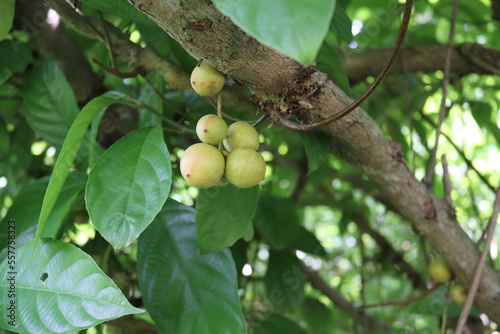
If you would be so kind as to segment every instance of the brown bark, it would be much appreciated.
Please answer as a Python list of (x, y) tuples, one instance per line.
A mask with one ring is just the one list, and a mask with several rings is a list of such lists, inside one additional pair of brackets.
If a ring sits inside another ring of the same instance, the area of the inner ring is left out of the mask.
[[(277, 119), (294, 113), (305, 122), (312, 122), (332, 116), (351, 102), (350, 98), (329, 80), (325, 74), (318, 72), (312, 74), (292, 60), (261, 45), (232, 24), (230, 20), (219, 13), (209, 1), (193, 0), (133, 0), (135, 7), (146, 13), (195, 57), (202, 58), (249, 87), (255, 93), (259, 103), (263, 109)], [(385, 138), (379, 126), (359, 107), (348, 116), (322, 129), (332, 137), (333, 151), (371, 178), (380, 191), (429, 242), (437, 253), (444, 258), (461, 282), (468, 285), (471, 281), (479, 253), (477, 248), (453, 217), (449, 217), (446, 203), (437, 197), (409, 171), (401, 157), (399, 145)], [(495, 322), (500, 322), (500, 275), (487, 265), (484, 272), (476, 298), (477, 305)], [(178, 75), (184, 87), (188, 76), (178, 72), (169, 64), (158, 65), (155, 53), (135, 46), (133, 58), (122, 51), (118, 51), (127, 61), (135, 60), (147, 70), (158, 72), (170, 82), (169, 73)], [(306, 97), (313, 109), (302, 108), (298, 101)], [(147, 61), (136, 56), (149, 51)], [(57, 0), (46, 0), (55, 5), (62, 4)], [(119, 40), (118, 32), (114, 32), (112, 38)], [(73, 13), (65, 13), (66, 19)], [(122, 47), (127, 48), (131, 47), (123, 43)]]
[[(500, 51), (486, 48), (478, 44), (472, 43), (464, 43), (453, 48), (451, 58), (451, 73), (461, 76), (472, 73), (485, 74), (495, 74), (500, 75)], [(442, 45), (432, 45), (430, 46), (407, 46), (402, 49), (390, 73), (391, 74), (399, 74), (421, 72), (433, 72), (444, 69), (446, 46)], [(341, 59), (351, 83), (357, 83), (369, 76), (376, 76), (382, 69), (392, 50), (393, 49), (375, 49), (356, 53), (352, 52), (343, 54)]]
[[(284, 113), (295, 112), (304, 122), (312, 122), (332, 116), (351, 102), (350, 98), (329, 80), (325, 74), (317, 72), (309, 76), (297, 63), (282, 55), (261, 45), (238, 29), (228, 18), (220, 14), (209, 1), (181, 0), (173, 1), (145, 0), (134, 0), (135, 7), (147, 14), (194, 56), (202, 58), (250, 87), (259, 99), (260, 105), (278, 119)], [(371, 178), (381, 191), (432, 245), (436, 252), (444, 258), (461, 282), (469, 285), (478, 259), (478, 250), (453, 217), (449, 217), (446, 202), (435, 197), (423, 183), (419, 182), (409, 170), (401, 157), (399, 145), (387, 139), (378, 125), (359, 107), (353, 113), (337, 122), (323, 128), (333, 139), (333, 151)], [(500, 275), (488, 266), (485, 270), (476, 299), (477, 304), (493, 321), (500, 322), (500, 310), (498, 306), (500, 299)], [(295, 102), (302, 98), (301, 94), (306, 95), (313, 109), (302, 108)], [(204, 29), (190, 29), (200, 22), (205, 22)]]

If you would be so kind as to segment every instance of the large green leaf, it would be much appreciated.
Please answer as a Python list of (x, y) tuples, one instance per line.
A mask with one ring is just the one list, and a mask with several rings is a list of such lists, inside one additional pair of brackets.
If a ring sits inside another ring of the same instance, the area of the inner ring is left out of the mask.
[(233, 260), (230, 253), (227, 249), (201, 256), (196, 240), (195, 215), (194, 210), (169, 199), (161, 212), (139, 238), (138, 253), (138, 279), (146, 307), (159, 329), (160, 333), (199, 334), (246, 334), (246, 327), (237, 292), (237, 277)]
[(108, 0), (104, 1), (100, 0), (82, 0), (83, 3), (91, 6), (105, 13), (111, 14), (132, 20), (134, 22), (141, 23), (145, 23), (155, 25), (146, 15), (139, 11), (131, 4), (126, 0)]
[(327, 329), (332, 323), (332, 315), (330, 311), (324, 304), (320, 302), (316, 299), (308, 297), (304, 301), (302, 308), (302, 315), (308, 326), (308, 328), (315, 332)]
[(278, 197), (270, 195), (261, 196), (253, 222), (256, 229), (261, 236), (272, 246), (278, 250), (290, 245), (295, 240), (298, 235), (300, 227), (299, 217), (296, 210), (294, 209), (295, 205), (290, 199)]
[(315, 256), (322, 257), (326, 257), (327, 255), (326, 251), (314, 234), (306, 229), (302, 226), (299, 227), (299, 232), (296, 238), (290, 245), (291, 248), (299, 250), (310, 254)]
[(171, 188), (172, 178), (170, 156), (164, 142), (161, 127), (149, 127), (137, 130), (127, 135), (111, 146), (99, 159), (95, 164), (89, 175), (85, 198), (88, 211), (94, 225), (101, 235), (117, 249), (123, 249), (136, 239), (153, 220), (165, 203)]
[[(103, 273), (90, 256), (74, 246), (60, 241), (49, 239), (41, 239), (36, 247), (33, 240), (16, 250), (15, 263), (4, 261), (0, 267), (0, 290), (4, 292), (12, 290), (13, 294), (1, 293), (0, 326), (7, 329), (13, 329), (7, 321), (13, 320), (15, 324), (14, 329), (21, 333), (69, 333), (94, 326), (99, 323), (125, 315), (144, 312), (132, 306), (112, 280)], [(6, 307), (15, 307), (15, 318), (12, 319), (6, 316), (12, 314)], [(11, 288), (14, 282), (15, 288)]]
[(327, 43), (323, 43), (317, 57), (317, 63), (316, 68), (325, 73), (329, 75), (330, 79), (345, 92), (350, 95), (351, 91), (349, 81), (346, 72), (342, 63), (340, 59), (334, 50)]
[(304, 288), (307, 276), (302, 269), (298, 259), (293, 254), (282, 251), (270, 250), (269, 262), (264, 281), (269, 300), (273, 305), (273, 309), (284, 311), (292, 309), (302, 304), (304, 297)]
[(490, 103), (482, 102), (475, 102), (471, 101), (471, 111), (472, 115), (479, 127), (484, 128), (493, 135), (499, 145), (500, 145), (500, 130), (497, 124), (497, 112)]
[[(46, 191), (49, 181), (49, 177), (44, 177), (24, 187), (16, 197), (13, 204), (5, 216), (0, 226), (0, 251), (7, 245), (6, 241), (8, 220), (12, 220), (16, 222), (16, 246), (20, 246), (34, 237), (44, 195)], [(58, 230), (71, 208), (74, 201), (83, 190), (87, 180), (87, 174), (78, 172), (73, 172), (68, 175), (66, 182), (60, 191), (60, 195), (57, 200), (44, 228), (41, 235), (43, 237), (55, 237)], [(3, 259), (4, 255), (2, 252), (0, 259)]]
[(296, 323), (288, 318), (282, 315), (274, 313), (263, 313), (264, 321), (254, 323), (254, 334), (307, 334), (307, 332)]
[[(32, 59), (31, 54), (26, 44), (13, 40), (7, 40), (0, 42), (0, 86), (15, 73), (24, 71)], [(2, 12), (0, 8), (0, 14)], [(0, 20), (0, 25), (2, 21), (4, 21)]]
[(72, 166), (81, 143), (93, 118), (102, 110), (106, 108), (118, 99), (123, 97), (122, 93), (113, 92), (109, 92), (99, 97), (95, 98), (85, 105), (71, 126), (68, 132), (58, 157), (44, 197), (35, 238), (37, 240), (41, 235), (48, 218), (51, 212)]
[(308, 160), (308, 174), (310, 174), (317, 170), (323, 163), (325, 163), (330, 153), (331, 145), (331, 137), (324, 133), (323, 131), (316, 130), (314, 131), (304, 132), (300, 132), (299, 135), (302, 140)]
[(79, 111), (72, 89), (52, 56), (47, 55), (42, 62), (34, 67), (27, 76), (25, 81), (23, 107), (25, 111), (27, 120), (31, 128), (39, 135), (50, 143), (55, 145), (61, 147), (68, 132)]
[(2, 16), (2, 18), (0, 21), (0, 41), (4, 39), (7, 35), (12, 25), (14, 17), (15, 7), (15, 0), (3, 0), (1, 1), (0, 2), (0, 12)]
[(253, 36), (262, 43), (279, 51), (305, 65), (314, 62), (318, 51), (328, 30), (335, 6), (335, 0), (318, 0), (314, 1), (302, 0), (213, 0), (215, 4), (222, 13), (228, 16), (243, 30)]
[(337, 38), (339, 42), (341, 41), (347, 44), (351, 42), (353, 37), (352, 32), (352, 22), (346, 13), (344, 8), (338, 4), (335, 7), (334, 13), (331, 21), (330, 28), (333, 32)]
[(247, 189), (237, 189), (231, 185), (223, 187), (214, 187), (207, 189), (202, 189), (199, 194), (196, 206), (196, 220), (197, 238), (200, 249), (203, 254), (216, 251), (229, 246), (242, 237), (250, 225), (256, 209), (259, 191), (259, 187), (254, 187)]

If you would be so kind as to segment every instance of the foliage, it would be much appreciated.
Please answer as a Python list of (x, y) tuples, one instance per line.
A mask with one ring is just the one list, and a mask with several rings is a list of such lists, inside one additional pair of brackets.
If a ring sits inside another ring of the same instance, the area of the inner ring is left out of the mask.
[[(0, 4), (0, 12), (6, 15), (0, 22), (0, 325), (0, 332), (41, 333), (140, 333), (154, 331), (179, 334), (202, 333), (313, 333), (351, 333), (361, 327), (357, 306), (416, 297), (429, 280), (427, 262), (435, 256), (427, 243), (356, 168), (330, 153), (331, 139), (321, 131), (297, 134), (266, 122), (258, 122), (260, 149), (267, 163), (266, 180), (251, 189), (238, 189), (230, 185), (200, 190), (188, 185), (181, 176), (178, 162), (184, 150), (196, 141), (195, 122), (203, 115), (216, 112), (209, 100), (186, 90), (168, 89), (161, 73), (143, 73), (124, 79), (91, 62), (111, 63), (107, 44), (84, 38), (67, 26), (70, 36), (87, 59), (98, 82), (97, 91), (79, 101), (59, 55), (47, 53), (35, 35), (23, 29), (23, 11), (10, 0)], [(351, 97), (360, 96), (374, 79), (370, 76), (352, 86), (343, 66), (352, 54), (392, 47), (400, 22), (400, 6), (396, 1), (368, 0), (308, 1), (237, 1), (217, 0), (213, 3), (243, 30), (261, 42), (307, 65), (314, 64)], [(452, 187), (451, 195), (459, 224), (473, 240), (478, 240), (492, 211), (493, 190), (500, 182), (499, 77), (476, 73), (461, 77), (451, 72), (439, 153), (447, 156)], [(418, 179), (423, 179), (432, 151), (442, 94), (443, 72), (391, 74), (363, 106), (389, 138), (401, 144), (403, 157)], [(79, 8), (85, 16), (103, 19), (140, 47), (151, 47), (184, 73), (189, 73), (197, 62), (180, 45), (126, 0), (80, 0)], [(444, 286), (409, 306), (370, 307), (365, 314), (396, 333), (439, 332), (442, 313), (456, 319), (462, 307), (450, 304)], [(447, 43), (452, 0), (431, 0), (417, 1), (406, 43), (416, 48)], [(477, 1), (475, 5), (461, 1), (456, 29), (455, 43), (471, 42), (494, 48), (499, 45), (498, 22), (491, 19), (490, 1)], [(305, 269), (316, 271), (324, 283), (344, 299), (342, 304), (316, 285)], [(443, 164), (439, 161), (431, 190), (443, 198)], [(255, 115), (222, 106), (225, 113), (234, 118), (255, 121)], [(17, 311), (15, 326), (10, 325), (7, 308), (14, 301)], [(128, 65), (117, 58), (117, 70), (127, 72)], [(15, 275), (16, 293), (10, 295), (10, 277)], [(498, 269), (500, 261), (493, 251), (490, 264)], [(242, 86), (223, 88), (248, 94)], [(473, 316), (482, 313), (476, 305)], [(403, 264), (394, 260), (398, 253)], [(15, 13), (14, 25), (8, 20)]]

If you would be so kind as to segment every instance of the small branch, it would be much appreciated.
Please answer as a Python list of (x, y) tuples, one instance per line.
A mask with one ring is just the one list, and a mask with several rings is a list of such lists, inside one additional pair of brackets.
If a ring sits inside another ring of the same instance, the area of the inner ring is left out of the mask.
[(222, 91), (220, 91), (217, 95), (217, 115), (222, 118), (223, 117), (222, 106)]
[(115, 70), (117, 69), (116, 64), (115, 58), (112, 45), (106, 25), (101, 12), (99, 9), (98, 12), (99, 18), (104, 35), (105, 43), (109, 53), (111, 65), (111, 68)]
[[(362, 323), (363, 319), (363, 311), (356, 308), (348, 301), (336, 290), (329, 286), (321, 277), (318, 272), (314, 271), (306, 265), (300, 260), (299, 261), (300, 265), (306, 274), (312, 286), (323, 293), (326, 296), (341, 310), (347, 315), (353, 318), (357, 323)], [(375, 319), (367, 315), (366, 320), (369, 327), (368, 329), (378, 329), (387, 330), (387, 326), (379, 322)]]
[[(448, 142), (452, 145), (462, 158), (465, 162), (468, 167), (469, 168), (474, 171), (484, 184), (493, 192), (495, 192), (495, 189), (489, 182), (475, 167), (470, 159), (468, 159), (463, 150), (460, 149), (456, 143), (452, 140), (450, 136), (449, 136), (444, 133), (442, 133), (443, 137), (447, 139)], [(422, 118), (430, 124), (434, 126), (436, 126), (434, 122), (428, 116), (423, 113), (421, 113)]]
[(415, 297), (402, 301), (396, 301), (386, 302), (375, 304), (364, 305), (362, 308), (366, 309), (367, 308), (381, 307), (390, 306), (403, 306), (408, 305), (414, 302), (424, 298), (436, 290), (440, 285), (436, 284), (432, 288), (427, 290), (421, 294)]
[(305, 124), (299, 124), (286, 119), (281, 118), (277, 112), (276, 114), (276, 121), (284, 126), (296, 131), (309, 131), (323, 127), (342, 118), (350, 113), (361, 105), (374, 91), (385, 78), (391, 69), (403, 45), (410, 20), (414, 0), (407, 0), (403, 17), (397, 39), (390, 57), (381, 72), (370, 86), (360, 97), (338, 113), (331, 117), (315, 123)]
[(166, 105), (174, 110), (174, 112), (182, 116), (184, 116), (184, 113), (173, 105), (169, 100), (165, 98), (165, 97), (153, 84), (149, 79), (147, 76), (142, 76), (144, 79), (147, 85), (163, 102)]
[(446, 109), (446, 104), (449, 81), (451, 58), (453, 48), (453, 44), (457, 14), (458, 10), (459, 0), (454, 0), (453, 8), (451, 17), (450, 22), (450, 27), (449, 36), (445, 59), (443, 84), (442, 91), (442, 95), (441, 106), (439, 115), (439, 119), (436, 130), (436, 134), (435, 143), (432, 151), (426, 176), (425, 181), (428, 185), (432, 184), (432, 180), (433, 178), (437, 152), (439, 145), (439, 141), (441, 133), (441, 130), (445, 115)]
[(453, 203), (451, 195), (451, 190), (452, 190), (449, 172), (448, 163), (445, 155), (443, 153), (441, 160), (442, 160), (443, 172), (444, 195), (444, 198), (446, 203), (448, 207), (448, 214), (452, 219), (456, 219), (456, 214), (455, 210), (453, 206)]
[(132, 70), (134, 71), (126, 72), (121, 72), (119, 71), (115, 68), (109, 68), (104, 65), (97, 60), (93, 58), (92, 61), (94, 63), (107, 72), (120, 78), (128, 78), (137, 76), (139, 74), (139, 70), (137, 69)]
[(485, 265), (486, 260), (494, 234), (495, 229), (500, 209), (500, 186), (497, 191), (492, 215), (487, 226), (486, 233), (487, 235), (485, 244), (480, 256), (471, 285), (470, 286), (466, 301), (457, 324), (456, 331), (457, 334), (461, 334), (464, 326), (465, 326), (469, 313), (473, 303), (474, 298), (478, 288)]
[(394, 249), (387, 239), (377, 231), (370, 226), (366, 220), (362, 215), (357, 214), (352, 218), (354, 223), (357, 225), (361, 232), (368, 234), (377, 244), (380, 248), (382, 252), (386, 257), (390, 259), (393, 264), (402, 272), (407, 275), (408, 279), (412, 282), (413, 286), (420, 289), (426, 286), (420, 274), (405, 260), (403, 255)]

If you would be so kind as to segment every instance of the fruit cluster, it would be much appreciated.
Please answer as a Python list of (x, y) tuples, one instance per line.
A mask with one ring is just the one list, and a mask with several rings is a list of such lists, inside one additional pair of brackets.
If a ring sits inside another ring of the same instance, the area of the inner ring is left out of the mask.
[[(235, 122), (228, 127), (221, 115), (207, 114), (199, 119), (196, 126), (196, 134), (202, 142), (192, 145), (186, 149), (180, 160), (180, 168), (183, 178), (191, 185), (200, 188), (207, 188), (215, 186), (223, 186), (230, 183), (239, 188), (249, 188), (254, 186), (264, 179), (266, 168), (265, 162), (261, 154), (257, 151), (259, 144), (259, 135), (253, 126), (245, 122)], [(200, 95), (209, 96), (219, 93), (224, 83), (224, 75), (207, 63), (202, 63), (193, 70), (191, 77), (192, 88)], [(222, 150), (221, 142), (226, 150)], [(212, 145), (220, 145), (218, 149)]]

